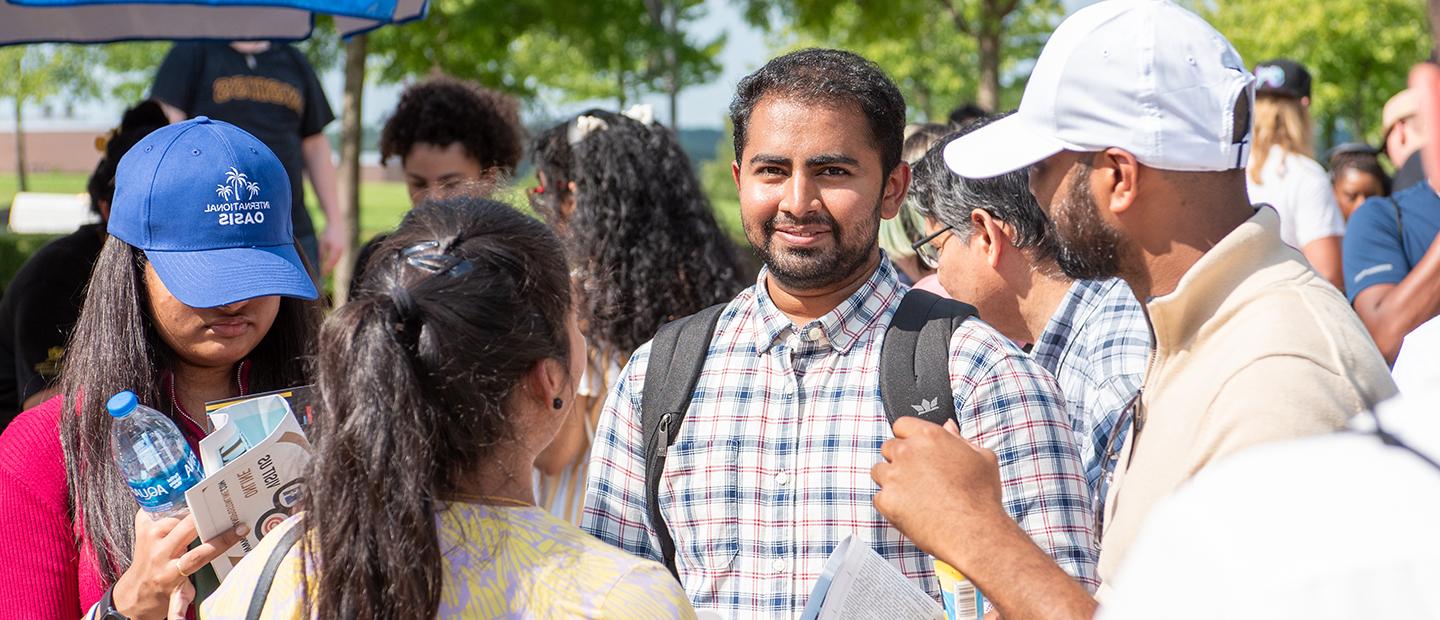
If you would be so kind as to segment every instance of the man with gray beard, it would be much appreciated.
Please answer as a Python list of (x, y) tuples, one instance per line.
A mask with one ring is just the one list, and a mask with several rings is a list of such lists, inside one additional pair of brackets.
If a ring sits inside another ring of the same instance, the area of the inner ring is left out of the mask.
[(1027, 188), (1027, 172), (1018, 170), (987, 179), (968, 179), (951, 172), (944, 163), (943, 146), (992, 122), (999, 116), (979, 120), (947, 136), (915, 163), (910, 202), (925, 219), (928, 234), (914, 246), (919, 257), (937, 273), (941, 284), (952, 297), (973, 304), (992, 326), (1014, 341), (1028, 345), (1031, 356), (1055, 376), (1065, 396), (1096, 514), (1102, 514), (1106, 489), (1125, 436), (1150, 354), (1150, 328), (1142, 307), (1125, 281), (1116, 277), (1087, 278), (1098, 271), (1092, 261), (1057, 243), (1051, 222)]

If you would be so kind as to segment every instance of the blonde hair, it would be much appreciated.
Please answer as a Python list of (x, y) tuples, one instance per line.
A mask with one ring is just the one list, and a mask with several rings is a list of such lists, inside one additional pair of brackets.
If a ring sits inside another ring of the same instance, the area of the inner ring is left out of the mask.
[(1261, 171), (1266, 163), (1272, 145), (1278, 145), (1288, 153), (1313, 158), (1313, 126), (1308, 110), (1299, 99), (1274, 96), (1256, 96), (1254, 114), (1253, 144), (1249, 167), (1249, 175), (1252, 182), (1259, 183)]
[[(904, 259), (916, 256), (911, 244), (924, 236), (925, 224), (924, 219), (914, 210), (912, 195), (907, 195), (896, 217), (881, 221), (878, 236), (879, 245), (891, 259)], [(938, 145), (953, 129), (948, 125), (933, 123), (913, 124), (907, 126), (902, 149), (902, 159), (912, 166), (932, 148)]]

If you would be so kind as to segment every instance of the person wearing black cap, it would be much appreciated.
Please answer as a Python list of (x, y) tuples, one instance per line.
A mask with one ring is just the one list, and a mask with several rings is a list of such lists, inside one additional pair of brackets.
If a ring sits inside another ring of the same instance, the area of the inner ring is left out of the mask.
[(1341, 262), (1341, 240), (1345, 230), (1345, 223), (1324, 168), (1313, 159), (1313, 127), (1309, 111), (1312, 78), (1305, 67), (1291, 60), (1278, 59), (1260, 63), (1255, 67), (1256, 87), (1253, 148), (1247, 175), (1249, 196), (1253, 202), (1270, 204), (1280, 216), (1282, 241), (1302, 252), (1312, 267), (1340, 290), (1344, 290)]

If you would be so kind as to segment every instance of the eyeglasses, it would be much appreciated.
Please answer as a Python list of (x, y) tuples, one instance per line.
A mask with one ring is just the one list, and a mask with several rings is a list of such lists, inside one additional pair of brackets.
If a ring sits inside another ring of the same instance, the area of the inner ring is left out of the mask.
[(953, 227), (947, 225), (912, 244), (911, 248), (925, 265), (930, 269), (935, 270), (939, 268), (940, 255), (943, 242), (938, 246), (931, 244), (935, 239), (944, 234), (952, 231)]
[[(1138, 434), (1144, 422), (1139, 416), (1142, 392), (1137, 391), (1127, 402), (1115, 424), (1104, 450), (1101, 465), (1102, 484), (1100, 485), (1102, 492), (1106, 493), (1113, 480), (1124, 438), (1129, 433), (1137, 434), (1131, 441), (1131, 449), (1133, 457), (1134, 444), (1138, 441)], [(1104, 512), (1103, 508), (1095, 512), (1094, 521), (1093, 539), (1098, 548), (1104, 529)]]

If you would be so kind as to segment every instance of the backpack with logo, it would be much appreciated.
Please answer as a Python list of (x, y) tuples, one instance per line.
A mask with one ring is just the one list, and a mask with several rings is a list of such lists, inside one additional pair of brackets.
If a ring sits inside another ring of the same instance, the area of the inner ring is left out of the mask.
[[(979, 316), (974, 307), (913, 288), (905, 295), (885, 333), (881, 351), (880, 388), (885, 414), (892, 425), (903, 416), (917, 417), (940, 425), (956, 416), (949, 372), (949, 342), (954, 331), (966, 318)], [(678, 436), (708, 353), (713, 333), (725, 304), (720, 304), (664, 325), (652, 341), (642, 399), (641, 413), (645, 456), (646, 503), (648, 515), (659, 541), (664, 564), (678, 578), (674, 541), (658, 505), (658, 490), (668, 450)]]

